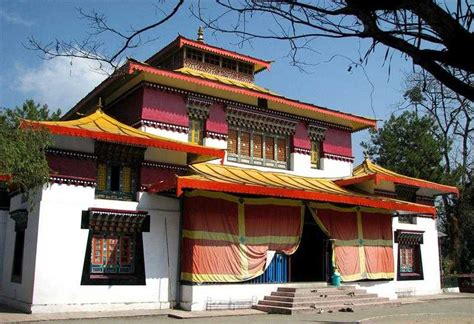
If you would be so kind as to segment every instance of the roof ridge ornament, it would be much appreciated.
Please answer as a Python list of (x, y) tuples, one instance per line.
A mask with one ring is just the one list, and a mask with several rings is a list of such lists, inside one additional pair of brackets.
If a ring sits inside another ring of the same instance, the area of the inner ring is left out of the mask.
[(197, 37), (197, 41), (200, 42), (204, 42), (204, 30), (202, 26), (199, 26)]
[(98, 100), (98, 102), (96, 106), (96, 111), (103, 112), (103, 110), (102, 97), (99, 97)]

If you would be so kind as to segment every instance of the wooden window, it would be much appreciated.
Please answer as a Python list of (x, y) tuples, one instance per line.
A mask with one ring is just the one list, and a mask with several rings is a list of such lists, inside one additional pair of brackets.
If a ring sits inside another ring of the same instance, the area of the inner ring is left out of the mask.
[(399, 223), (408, 224), (417, 224), (417, 215), (415, 214), (399, 214), (398, 217), (398, 221)]
[(127, 193), (131, 193), (132, 189), (132, 175), (131, 168), (128, 166), (124, 166), (122, 167), (121, 184), (122, 188), (122, 192)]
[(204, 126), (203, 128), (204, 121), (200, 119), (193, 118), (189, 118), (189, 142), (196, 144), (202, 145), (203, 141), (203, 136)]
[(288, 139), (277, 135), (270, 134), (266, 134), (246, 129), (229, 129), (227, 145), (228, 153), (227, 157), (229, 161), (277, 168), (284, 169), (288, 168)]
[(287, 143), (286, 139), (280, 138), (278, 138), (277, 141), (277, 160), (280, 161), (286, 161), (287, 159)]
[(203, 58), (203, 53), (200, 51), (189, 48), (186, 48), (186, 56), (189, 60), (190, 59), (202, 62)]
[(238, 132), (237, 130), (229, 129), (228, 133), (227, 148), (229, 154), (237, 154), (238, 152)]
[(109, 177), (110, 191), (117, 192), (121, 191), (120, 190), (120, 179), (121, 173), (120, 175), (121, 170), (121, 166), (116, 164), (113, 164), (109, 165)]
[(97, 189), (100, 190), (106, 190), (107, 188), (107, 167), (105, 163), (98, 163), (97, 170)]
[(222, 58), (222, 67), (225, 68), (233, 70), (237, 70), (237, 62), (234, 60), (226, 58)]
[(10, 198), (9, 193), (7, 189), (5, 184), (0, 183), (0, 210), (9, 210), (10, 206)]
[(205, 62), (209, 64), (220, 66), (220, 58), (219, 56), (207, 53), (205, 55)]
[(103, 265), (104, 261), (103, 262), (104, 241), (104, 236), (102, 235), (93, 235), (92, 240), (92, 248), (91, 263), (95, 265)]
[(409, 231), (397, 230), (395, 233), (395, 243), (398, 243), (398, 275), (397, 280), (423, 280), (423, 271), (421, 253), (421, 245), (423, 242), (423, 232)]
[(120, 242), (120, 265), (123, 266), (127, 266), (131, 265), (132, 260), (131, 257), (131, 241), (130, 237), (124, 236), (122, 236)]
[(400, 248), (400, 272), (405, 273), (411, 273), (415, 272), (415, 256), (414, 247), (412, 246), (403, 246), (401, 247)]
[(321, 167), (321, 149), (320, 151), (321, 143), (318, 141), (312, 141), (311, 144), (311, 167), (313, 168), (320, 169)]
[(114, 266), (117, 262), (117, 256), (118, 238), (113, 236), (109, 236), (106, 241), (107, 245), (106, 250), (106, 261), (107, 265), (109, 265)]
[(263, 157), (263, 135), (259, 134), (254, 134), (253, 137), (253, 157), (255, 158), (262, 159)]
[(272, 137), (265, 137), (265, 157), (266, 159), (275, 160), (274, 153), (275, 139)]
[(240, 154), (243, 156), (250, 156), (250, 134), (251, 133), (242, 131), (241, 133), (240, 140)]
[(109, 199), (132, 200), (135, 191), (134, 186), (135, 182), (134, 178), (136, 173), (133, 170), (131, 166), (124, 163), (116, 162), (111, 161), (107, 163), (103, 162), (99, 162), (97, 168), (97, 178), (96, 197)]
[(25, 232), (25, 228), (20, 228), (16, 230), (14, 248), (13, 261), (12, 274), (11, 281), (18, 283), (22, 283), (22, 276), (23, 264), (24, 252)]
[(109, 234), (102, 233), (98, 234), (93, 234), (92, 239), (90, 265), (90, 272), (97, 274), (119, 274), (123, 273), (128, 274), (132, 273), (134, 270), (135, 251), (134, 236), (130, 234), (115, 233)]
[(241, 73), (252, 75), (253, 73), (253, 66), (249, 64), (245, 63), (239, 62), (238, 66), (240, 74)]

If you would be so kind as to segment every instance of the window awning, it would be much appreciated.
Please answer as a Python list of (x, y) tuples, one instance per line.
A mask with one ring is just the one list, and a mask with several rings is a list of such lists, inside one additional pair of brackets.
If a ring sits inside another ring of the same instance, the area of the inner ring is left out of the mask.
[(151, 134), (132, 127), (122, 123), (104, 113), (101, 109), (97, 109), (94, 113), (83, 118), (67, 121), (37, 121), (23, 120), (20, 127), (46, 127), (52, 134), (79, 137), (84, 137), (102, 141), (147, 147), (152, 147), (166, 150), (179, 151), (193, 154), (197, 157), (192, 161), (200, 162), (224, 158), (225, 152), (221, 150), (169, 139)]
[[(459, 189), (456, 187), (444, 185), (416, 178), (409, 177), (384, 168), (373, 163), (370, 159), (366, 158), (362, 164), (361, 164), (353, 169), (353, 176), (333, 181), (338, 185), (345, 187), (345, 186), (362, 184), (369, 181), (373, 181), (376, 187), (381, 181), (391, 182), (393, 185), (400, 184), (427, 189), (432, 195), (452, 193), (459, 195)], [(395, 191), (394, 187), (392, 191)]]
[(120, 210), (97, 208), (90, 208), (86, 211), (83, 211), (82, 216), (81, 228), (86, 229), (90, 229), (95, 231), (110, 232), (121, 232), (126, 233), (145, 232), (149, 232), (150, 222), (148, 212), (144, 211), (136, 211)]
[(423, 243), (423, 232), (417, 231), (411, 231), (397, 230), (395, 233), (395, 243), (406, 245), (424, 244)]
[[(279, 197), (315, 201), (320, 201), (356, 205), (391, 210), (408, 211), (435, 215), (435, 207), (417, 204), (393, 199), (356, 193), (339, 186), (329, 179), (314, 178), (290, 175), (284, 173), (259, 171), (254, 169), (240, 168), (231, 166), (206, 163), (200, 163), (190, 166), (195, 174), (187, 176), (180, 176), (176, 178), (176, 192), (179, 197), (187, 189), (199, 189), (203, 190), (245, 194), (262, 196)], [(150, 187), (148, 192), (158, 192), (162, 189), (170, 189), (170, 183)]]

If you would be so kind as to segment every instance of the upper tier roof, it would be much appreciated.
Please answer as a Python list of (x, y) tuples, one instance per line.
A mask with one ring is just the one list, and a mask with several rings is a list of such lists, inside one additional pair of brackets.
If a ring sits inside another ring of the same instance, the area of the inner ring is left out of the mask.
[(84, 98), (72, 109), (64, 115), (63, 119), (74, 118), (75, 112), (87, 113), (94, 109), (98, 98), (103, 97), (107, 103), (112, 102), (141, 83), (147, 82), (190, 92), (223, 99), (253, 106), (258, 106), (259, 99), (266, 99), (268, 103), (268, 110), (286, 113), (346, 127), (352, 131), (357, 131), (376, 126), (376, 120), (302, 102), (276, 94), (266, 89), (244, 82), (231, 82), (223, 77), (213, 75), (209, 76), (203, 72), (186, 70), (181, 72), (156, 68), (144, 63), (130, 59), (118, 72), (103, 82)]
[(373, 182), (376, 188), (382, 180), (383, 181), (393, 184), (390, 186), (385, 185), (385, 189), (392, 189), (389, 191), (394, 191), (394, 184), (401, 184), (427, 189), (425, 191), (431, 195), (454, 193), (459, 195), (459, 189), (456, 187), (444, 185), (416, 178), (406, 176), (384, 168), (374, 163), (367, 157), (360, 165), (354, 168), (352, 176), (335, 181), (336, 184), (343, 186), (362, 184), (366, 182)]
[(198, 155), (194, 162), (200, 162), (212, 160), (219, 158), (222, 160), (225, 154), (223, 150), (215, 149), (185, 142), (177, 141), (147, 133), (122, 123), (104, 113), (101, 109), (97, 109), (94, 113), (85, 117), (68, 121), (38, 121), (22, 120), (21, 127), (33, 126), (34, 127), (46, 127), (52, 134), (69, 136), (84, 137), (104, 141), (146, 147), (153, 147), (161, 149), (185, 152)]
[(154, 62), (183, 47), (186, 46), (190, 47), (222, 56), (228, 57), (237, 60), (245, 62), (254, 65), (254, 72), (257, 73), (263, 70), (270, 68), (271, 61), (267, 61), (221, 48), (206, 44), (202, 42), (189, 39), (182, 36), (178, 36), (175, 40), (158, 52), (148, 59), (147, 58), (146, 63)]

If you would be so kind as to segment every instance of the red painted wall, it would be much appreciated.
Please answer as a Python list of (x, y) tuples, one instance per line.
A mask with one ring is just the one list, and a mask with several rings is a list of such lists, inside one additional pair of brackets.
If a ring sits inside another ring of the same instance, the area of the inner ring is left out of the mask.
[(224, 110), (224, 105), (219, 103), (214, 103), (211, 107), (210, 111), (209, 116), (206, 122), (206, 131), (209, 131), (224, 134), (228, 134), (228, 125), (226, 119), (226, 114)]
[(349, 131), (341, 130), (340, 129), (328, 128), (325, 134), (325, 140), (323, 144), (323, 152), (326, 153), (335, 154), (348, 157), (352, 157), (351, 134)]
[(183, 175), (184, 172), (170, 169), (161, 168), (153, 167), (142, 165), (140, 172), (140, 182), (141, 186), (147, 186), (158, 183), (161, 181), (170, 182), (175, 179), (176, 175)]
[(89, 159), (80, 159), (72, 158), (56, 155), (49, 154), (46, 156), (50, 169), (50, 173), (53, 175), (57, 175), (79, 177), (94, 180), (96, 179), (97, 172), (96, 161)]
[(300, 121), (297, 125), (296, 128), (295, 133), (293, 137), (293, 141), (292, 146), (295, 147), (306, 149), (311, 149), (311, 143), (309, 137), (307, 129), (304, 122)]
[(188, 118), (186, 108), (185, 98), (179, 94), (168, 93), (155, 89), (145, 88), (143, 98), (142, 119), (183, 126), (188, 126)]
[(113, 117), (126, 124), (131, 125), (137, 122), (141, 119), (143, 100), (143, 88), (141, 88), (136, 90), (110, 107), (106, 106), (106, 112)]

